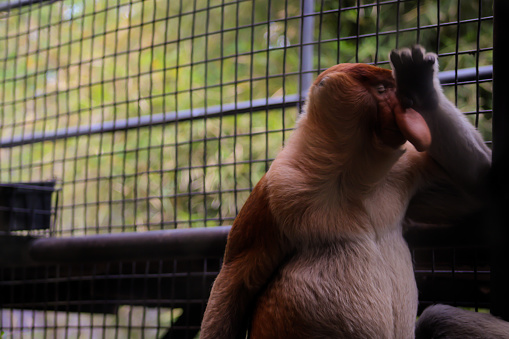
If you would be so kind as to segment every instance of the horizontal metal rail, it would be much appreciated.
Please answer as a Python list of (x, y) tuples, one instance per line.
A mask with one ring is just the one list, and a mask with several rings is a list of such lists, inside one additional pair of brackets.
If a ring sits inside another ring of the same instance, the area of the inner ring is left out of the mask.
[(41, 238), (5, 235), (0, 237), (0, 266), (41, 265), (89, 262), (128, 261), (170, 258), (182, 258), (187, 259), (219, 256), (223, 255), (230, 226), (217, 226), (219, 227), (165, 230), (157, 231), (94, 235), (62, 238)]
[(7, 138), (3, 138), (0, 142), (0, 148), (14, 147), (21, 145), (53, 140), (76, 137), (93, 134), (113, 132), (158, 125), (196, 119), (210, 118), (266, 110), (276, 109), (286, 107), (295, 107), (300, 101), (299, 95), (286, 95), (288, 96), (265, 99), (258, 99), (254, 100), (208, 107), (149, 115), (120, 120), (103, 122), (95, 124), (69, 127), (56, 130), (19, 135)]
[[(259, 111), (283, 108), (294, 107), (302, 103), (303, 97), (296, 94), (280, 97), (265, 99), (259, 99), (195, 109), (184, 110), (176, 112), (161, 113), (119, 120), (102, 122), (96, 124), (68, 127), (56, 130), (30, 133), (0, 139), (0, 148), (6, 148), (41, 142), (101, 133), (107, 133), (145, 127), (196, 119), (210, 118)], [(484, 66), (477, 68), (473, 68), (461, 69), (457, 71), (447, 71), (439, 73), (439, 78), (442, 84), (491, 79), (493, 71), (492, 66)]]
[(11, 10), (29, 6), (38, 5), (49, 5), (59, 0), (7, 0), (7, 1), (0, 3), (0, 12), (9, 11)]
[[(154, 260), (171, 258), (184, 259), (192, 259), (208, 257), (219, 257), (223, 255), (228, 234), (232, 226), (218, 226), (207, 228), (197, 228), (110, 234), (56, 238), (42, 238), (5, 235), (0, 237), (0, 266), (23, 266), (91, 262), (110, 262), (121, 261)], [(405, 236), (410, 248), (424, 248), (477, 247), (485, 245), (485, 236), (481, 226), (483, 216), (474, 216), (465, 223), (455, 226), (416, 226), (410, 227)]]

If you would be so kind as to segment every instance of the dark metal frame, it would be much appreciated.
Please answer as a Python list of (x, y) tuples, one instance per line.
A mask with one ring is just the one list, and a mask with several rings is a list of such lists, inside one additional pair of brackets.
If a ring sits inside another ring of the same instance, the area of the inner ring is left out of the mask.
[(509, 230), (506, 211), (509, 204), (509, 181), (508, 177), (509, 169), (509, 104), (507, 79), (509, 78), (509, 66), (507, 62), (507, 19), (509, 15), (509, 2), (502, 0), (494, 0), (494, 41), (493, 64), (494, 69), (493, 80), (493, 171), (492, 184), (493, 192), (493, 206), (490, 222), (492, 260), (491, 264), (492, 280), (491, 292), (492, 298), (492, 313), (504, 319), (509, 321)]

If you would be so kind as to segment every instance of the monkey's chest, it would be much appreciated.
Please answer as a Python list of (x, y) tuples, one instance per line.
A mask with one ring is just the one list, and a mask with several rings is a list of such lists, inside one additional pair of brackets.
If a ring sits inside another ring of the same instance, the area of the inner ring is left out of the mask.
[(302, 251), (293, 257), (278, 273), (258, 299), (253, 315), (251, 334), (253, 338), (412, 338), (417, 306), (417, 293), (409, 250), (401, 236), (381, 240), (376, 243), (372, 241), (358, 242), (354, 244), (336, 244), (316, 249)]

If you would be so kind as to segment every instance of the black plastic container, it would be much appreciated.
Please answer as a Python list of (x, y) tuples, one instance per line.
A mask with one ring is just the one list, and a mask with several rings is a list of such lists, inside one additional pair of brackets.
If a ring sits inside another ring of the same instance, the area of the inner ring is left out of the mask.
[(0, 231), (15, 231), (26, 230), (49, 229), (51, 224), (52, 204), (52, 195), (55, 190), (55, 181), (48, 181), (44, 182), (16, 183), (0, 184)]

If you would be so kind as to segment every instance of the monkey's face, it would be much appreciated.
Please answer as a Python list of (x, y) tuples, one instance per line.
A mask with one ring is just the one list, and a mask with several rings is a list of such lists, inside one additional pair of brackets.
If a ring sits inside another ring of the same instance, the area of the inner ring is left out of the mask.
[(396, 86), (395, 81), (390, 70), (364, 64), (340, 64), (330, 68), (318, 76), (311, 88), (308, 109), (308, 116), (312, 121), (333, 133), (345, 143), (353, 143), (360, 140), (364, 141), (363, 146), (368, 142), (393, 148), (397, 148), (407, 141), (398, 125), (394, 113), (395, 107), (400, 105), (396, 95)]

